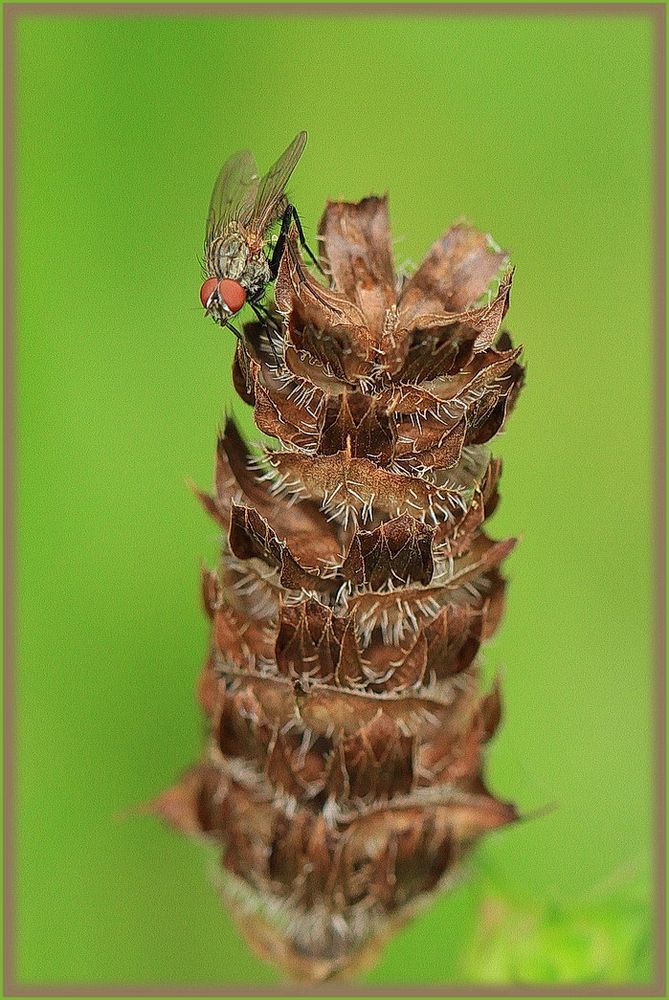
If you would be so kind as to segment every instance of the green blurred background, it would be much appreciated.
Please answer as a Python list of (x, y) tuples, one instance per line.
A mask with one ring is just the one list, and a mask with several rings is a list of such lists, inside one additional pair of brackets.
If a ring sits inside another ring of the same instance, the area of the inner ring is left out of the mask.
[(233, 338), (202, 317), (198, 296), (204, 216), (213, 180), (223, 158), (248, 145), (265, 168), (301, 127), (310, 140), (290, 188), (311, 238), (326, 198), (389, 191), (398, 262), (416, 261), (455, 218), (465, 216), (511, 250), (517, 271), (508, 326), (527, 349), (528, 383), (497, 452), (504, 454), (503, 503), (493, 522), (494, 534), (521, 533), (524, 542), (509, 561), (510, 602), (501, 633), (484, 655), (487, 673), (502, 667), (507, 718), (490, 754), (491, 787), (529, 811), (556, 803), (553, 812), (488, 838), (473, 857), (471, 881), (437, 902), (389, 945), (368, 983), (635, 981), (648, 977), (651, 762), (651, 165), (651, 26), (645, 17), (339, 16), (227, 16), (87, 17), (23, 16), (18, 24), (18, 230), (19, 834), (18, 973), (25, 982), (274, 983), (278, 977), (249, 954), (208, 884), (204, 851), (146, 817), (119, 819), (118, 814), (162, 790), (198, 753), (203, 729), (193, 691), (208, 637), (197, 583), (200, 561), (215, 562), (218, 534), (185, 487), (186, 478), (210, 485), (217, 420), (231, 410), (250, 433), (250, 415), (230, 390)]

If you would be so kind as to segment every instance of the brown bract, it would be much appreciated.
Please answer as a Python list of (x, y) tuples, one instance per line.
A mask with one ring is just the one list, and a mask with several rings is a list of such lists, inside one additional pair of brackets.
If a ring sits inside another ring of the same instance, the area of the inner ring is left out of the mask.
[(412, 276), (396, 274), (385, 199), (370, 197), (357, 204), (329, 203), (319, 228), (326, 283), (305, 268), (294, 232), (287, 242), (276, 286), (277, 323), (282, 332), (248, 323), (237, 357), (234, 385), (253, 407), (257, 426), (275, 442), (252, 455), (230, 419), (219, 437), (213, 491), (196, 495), (225, 533), (221, 568), (203, 573), (202, 598), (212, 623), (210, 648), (197, 692), (209, 726), (204, 759), (156, 801), (156, 809), (172, 826), (221, 848), (220, 890), (258, 953), (278, 963), (291, 977), (311, 981), (346, 976), (372, 959), (391, 931), (458, 875), (462, 859), (480, 836), (517, 819), (516, 808), (490, 794), (484, 781), (484, 750), (502, 718), (499, 684), (486, 694), (480, 691), (476, 654), (501, 621), (506, 585), (499, 566), (514, 547), (514, 539), (496, 541), (483, 529), (497, 505), (501, 463), (490, 458), (486, 445), (504, 424), (523, 382), (520, 351), (501, 328), (513, 280), (506, 254), (473, 227), (457, 224), (438, 240)]

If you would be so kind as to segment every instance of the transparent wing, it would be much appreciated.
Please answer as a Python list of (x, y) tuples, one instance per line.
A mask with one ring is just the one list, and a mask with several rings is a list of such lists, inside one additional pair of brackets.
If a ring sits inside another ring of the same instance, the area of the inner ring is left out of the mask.
[(259, 179), (256, 161), (250, 151), (244, 150), (234, 155), (223, 165), (215, 183), (210, 202), (206, 228), (206, 234), (208, 240), (219, 233), (233, 219), (245, 224), (251, 218), (256, 200)]
[(303, 130), (295, 138), (281, 156), (265, 175), (260, 182), (253, 212), (254, 227), (261, 233), (276, 219), (278, 207), (284, 195), (285, 187), (301, 156), (307, 141), (307, 133)]

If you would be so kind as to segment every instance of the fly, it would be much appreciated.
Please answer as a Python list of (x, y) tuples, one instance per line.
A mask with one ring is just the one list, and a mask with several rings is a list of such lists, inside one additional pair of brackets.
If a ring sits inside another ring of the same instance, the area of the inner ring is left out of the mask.
[[(200, 289), (200, 299), (206, 313), (222, 326), (228, 326), (237, 336), (241, 336), (229, 320), (248, 303), (261, 321), (267, 321), (268, 313), (260, 303), (268, 284), (276, 278), (288, 231), (294, 221), (302, 245), (313, 262), (320, 270), (320, 265), (306, 243), (297, 211), (285, 194), (285, 188), (303, 152), (308, 133), (301, 131), (266, 174), (260, 179), (255, 158), (247, 149), (234, 155), (223, 166), (217, 178), (211, 197), (206, 225), (204, 267), (207, 277)], [(271, 241), (270, 230), (279, 221), (280, 229), (270, 257), (265, 252)]]

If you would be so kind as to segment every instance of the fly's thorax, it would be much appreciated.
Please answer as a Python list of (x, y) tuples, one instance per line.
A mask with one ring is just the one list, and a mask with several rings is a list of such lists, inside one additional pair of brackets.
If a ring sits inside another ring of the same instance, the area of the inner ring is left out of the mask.
[(240, 233), (233, 232), (212, 240), (207, 249), (207, 263), (209, 271), (221, 278), (229, 278), (236, 281), (240, 280), (247, 266), (249, 255), (249, 249), (247, 243)]
[(259, 297), (267, 283), (271, 281), (271, 273), (268, 260), (260, 247), (250, 247), (245, 234), (235, 231), (212, 240), (207, 248), (206, 261), (208, 273), (221, 278), (228, 278), (238, 282), (246, 288), (250, 298)]
[(261, 249), (248, 257), (246, 267), (240, 281), (248, 291), (250, 298), (259, 297), (263, 292), (266, 285), (272, 280), (269, 263)]

